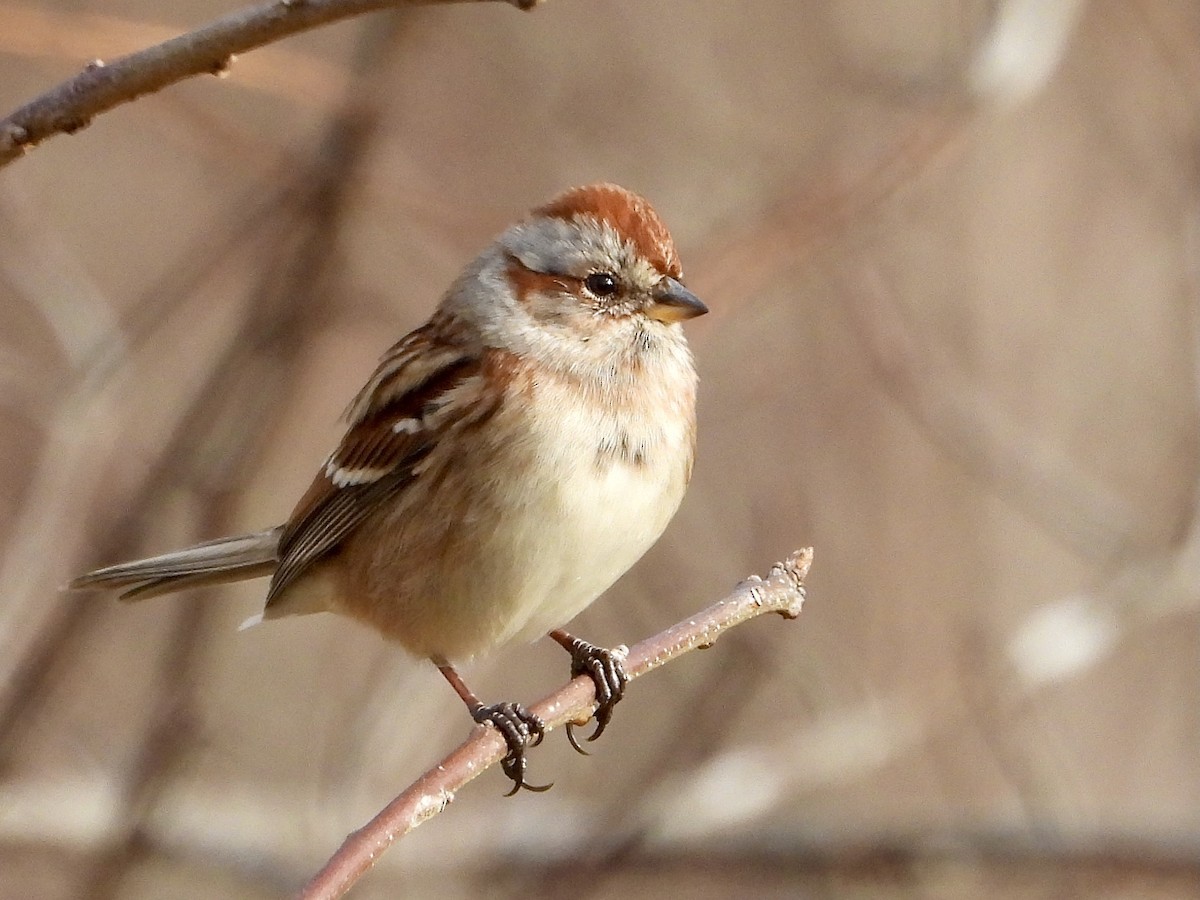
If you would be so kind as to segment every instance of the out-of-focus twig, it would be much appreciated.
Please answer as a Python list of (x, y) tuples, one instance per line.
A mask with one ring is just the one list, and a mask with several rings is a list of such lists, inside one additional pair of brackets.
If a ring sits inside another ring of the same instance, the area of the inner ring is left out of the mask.
[[(1161, 900), (1194, 897), (1200, 884), (1200, 870), (1193, 844), (1165, 836), (1138, 840), (1103, 834), (1083, 835), (961, 829), (942, 833), (916, 828), (913, 833), (857, 839), (849, 833), (795, 840), (782, 847), (770, 841), (737, 841), (733, 835), (684, 847), (656, 847), (630, 856), (607, 897), (652, 895), (646, 884), (704, 885), (703, 896), (781, 896), (914, 898), (936, 896), (978, 897), (1029, 896), (1084, 897), (1088, 896), (1151, 897)], [(510, 868), (538, 885), (572, 883), (571, 897), (581, 880), (573, 858), (546, 859), (533, 853), (510, 860)], [(508, 872), (490, 875), (488, 896), (493, 885), (507, 886)], [(562, 896), (566, 893), (533, 892), (525, 897)], [(399, 886), (395, 880), (378, 894), (388, 896), (387, 887)]]
[[(243, 320), (223, 353), (207, 367), (194, 402), (175, 414), (170, 436), (129, 498), (127, 513), (103, 512), (100, 531), (105, 554), (117, 554), (130, 545), (136, 519), (151, 501), (182, 485), (204, 484), (206, 490), (237, 473), (226, 471), (218, 478), (195, 470), (203, 448), (218, 443), (229, 468), (252, 463), (255, 442), (260, 440), (286, 386), (284, 374), (306, 343), (306, 328), (319, 324), (311, 307), (325, 303), (340, 256), (333, 251), (347, 201), (386, 104), (386, 88), (373, 86), (397, 43), (399, 20), (393, 15), (365, 30), (355, 67), (356, 77), (309, 163), (263, 205), (243, 214), (254, 227), (230, 226), (231, 234), (210, 240), (183, 265), (170, 267), (159, 292), (149, 291), (121, 336), (103, 344), (84, 365), (77, 384), (58, 412), (8, 552), (0, 556), (0, 580), (9, 602), (0, 608), (0, 743), (6, 747), (40, 701), (60, 655), (87, 631), (97, 604), (71, 596), (49, 605), (44, 598), (53, 591), (51, 578), (61, 578), (62, 557), (79, 560), (85, 536), (77, 524), (97, 490), (95, 461), (116, 453), (116, 396), (106, 388), (129, 361), (129, 349), (154, 334), (176, 304), (161, 297), (178, 298), (192, 294), (217, 261), (235, 250), (239, 236), (244, 245), (263, 239), (257, 257), (266, 261)], [(30, 565), (45, 556), (34, 549), (39, 535), (60, 535), (60, 559)], [(258, 372), (257, 389), (245, 390), (246, 371)]]
[(50, 328), (60, 349), (72, 364), (77, 364), (99, 345), (105, 334), (111, 332), (117, 319), (117, 313), (111, 301), (89, 275), (85, 268), (60, 237), (38, 213), (32, 201), (16, 183), (6, 182), (0, 184), (0, 268)]
[[(325, 139), (301, 174), (309, 191), (303, 220), (279, 230), (277, 253), (272, 254), (236, 335), (210, 370), (205, 388), (180, 420), (141, 491), (143, 502), (182, 484), (200, 487), (207, 513), (201, 534), (229, 529), (228, 500), (253, 466), (268, 412), (263, 403), (279, 408), (288, 370), (319, 320), (310, 309), (328, 295), (323, 288), (338, 274), (335, 249), (345, 212), (369, 144), (388, 108), (381, 74), (403, 42), (405, 17), (394, 13), (362, 33), (354, 63), (355, 82), (327, 126)], [(118, 896), (129, 871), (155, 850), (151, 822), (159, 798), (188, 752), (195, 719), (193, 689), (209, 605), (186, 597), (163, 655), (158, 693), (123, 788), (118, 829), (87, 873), (88, 895), (99, 898)], [(71, 601), (39, 636), (35, 649), (16, 670), (17, 693), (0, 707), (0, 737), (11, 737), (42, 700), (64, 653), (91, 629), (97, 607), (94, 601)], [(138, 530), (130, 524), (136, 512), (131, 510), (115, 533), (125, 538)], [(251, 369), (258, 375), (257, 391), (238, 390)], [(245, 429), (247, 421), (257, 422), (258, 429)]]
[(939, 445), (948, 451), (972, 474), (982, 478), (1000, 494), (1048, 530), (1051, 535), (1085, 559), (1110, 564), (1126, 553), (1137, 530), (1136, 516), (1127, 503), (1101, 483), (1089, 478), (1071, 458), (1004, 417), (977, 389), (939, 364), (931, 348), (922, 346), (880, 277), (866, 272), (848, 291), (852, 321), (882, 386), (889, 391)]
[[(55, 133), (73, 133), (87, 126), (96, 115), (195, 75), (225, 73), (238, 55), (285, 37), (343, 19), (394, 7), (482, 1), (480, 0), (277, 0), (233, 12), (193, 31), (111, 61), (94, 60), (83, 71), (0, 120), (0, 168)], [(522, 9), (532, 9), (541, 0), (503, 0)]]
[[(213, 608), (202, 595), (184, 598), (176, 612), (170, 636), (160, 655), (158, 693), (133, 764), (123, 786), (122, 819), (119, 831), (93, 863), (87, 877), (87, 895), (95, 900), (119, 897), (126, 874), (152, 851), (148, 831), (149, 817), (175, 774), (187, 757), (197, 730), (195, 688), (206, 633), (205, 622)], [(218, 521), (227, 518), (216, 505), (209, 519)]]
[[(349, 836), (337, 852), (301, 893), (302, 900), (326, 900), (343, 896), (392, 843), (442, 811), (454, 800), (455, 792), (502, 759), (507, 748), (497, 730), (482, 728), (389, 804), (363, 828)], [(802, 549), (774, 567), (765, 580), (753, 575), (731, 594), (709, 608), (629, 648), (624, 669), (632, 680), (690, 651), (710, 647), (726, 630), (764, 613), (778, 613), (790, 619), (799, 615), (804, 599), (804, 582), (812, 561), (812, 549)], [(588, 717), (595, 702), (595, 687), (587, 676), (579, 676), (557, 691), (530, 707), (530, 711), (541, 718), (549, 729)]]
[(836, 245), (916, 182), (935, 162), (960, 145), (971, 121), (969, 109), (958, 102), (915, 114), (912, 124), (862, 169), (830, 168), (816, 177), (806, 179), (804, 188), (787, 191), (744, 228), (715, 230), (721, 240), (692, 255), (699, 261), (689, 268), (689, 284), (703, 297), (722, 298), (710, 315), (731, 316), (737, 313), (736, 301), (748, 301), (768, 290), (773, 284), (808, 261), (821, 250)]

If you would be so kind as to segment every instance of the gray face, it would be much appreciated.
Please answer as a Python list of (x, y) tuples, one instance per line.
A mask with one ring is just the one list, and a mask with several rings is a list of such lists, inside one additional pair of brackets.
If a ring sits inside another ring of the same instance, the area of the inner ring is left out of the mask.
[(665, 229), (649, 207), (624, 192), (602, 186), (565, 195), (573, 202), (581, 195), (595, 206), (596, 200), (619, 201), (613, 209), (593, 211), (588, 208), (557, 211), (552, 204), (510, 228), (476, 260), (442, 301), (443, 313), (471, 322), (485, 345), (532, 357), (551, 368), (576, 372), (606, 370), (637, 353), (655, 352), (660, 341), (682, 342), (677, 322), (707, 312), (703, 304), (682, 286), (677, 255)]
[(653, 292), (665, 277), (606, 223), (585, 217), (578, 217), (570, 222), (555, 218), (539, 218), (517, 225), (504, 235), (501, 242), (517, 269), (514, 275), (521, 301), (536, 321), (547, 325), (572, 319), (579, 315), (625, 317), (643, 312), (653, 304)]

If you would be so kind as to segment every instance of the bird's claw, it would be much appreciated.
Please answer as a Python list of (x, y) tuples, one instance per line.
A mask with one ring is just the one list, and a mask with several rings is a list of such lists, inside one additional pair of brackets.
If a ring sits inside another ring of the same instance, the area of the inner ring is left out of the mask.
[[(623, 648), (611, 650), (593, 645), (576, 637), (569, 648), (572, 659), (571, 676), (587, 675), (595, 683), (596, 707), (593, 715), (596, 722), (595, 730), (585, 739), (589, 742), (595, 741), (605, 730), (611, 720), (614, 707), (623, 697), (629, 680), (623, 666), (626, 653)], [(577, 752), (587, 755), (587, 751), (581, 746), (575, 733), (573, 723), (567, 723), (568, 740)]]
[(536, 746), (541, 743), (545, 735), (545, 724), (540, 718), (516, 703), (505, 702), (487, 706), (480, 706), (472, 711), (472, 717), (478, 724), (491, 725), (502, 735), (508, 748), (508, 752), (501, 762), (502, 771), (513, 783), (513, 788), (505, 796), (512, 796), (522, 789), (537, 792), (547, 791), (553, 783), (538, 786), (526, 782), (527, 762), (526, 752), (528, 748)]

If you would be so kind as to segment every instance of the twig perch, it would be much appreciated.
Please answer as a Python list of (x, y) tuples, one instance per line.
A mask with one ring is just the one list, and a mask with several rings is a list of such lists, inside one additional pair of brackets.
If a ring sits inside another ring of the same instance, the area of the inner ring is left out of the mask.
[[(456, 791), (502, 759), (508, 748), (494, 728), (478, 728), (471, 737), (404, 791), (362, 828), (351, 834), (319, 873), (315, 875), (300, 894), (300, 900), (329, 900), (343, 896), (395, 841), (445, 809), (453, 801)], [(631, 681), (691, 650), (710, 647), (724, 631), (763, 613), (778, 613), (789, 619), (798, 616), (805, 596), (803, 583), (813, 560), (810, 547), (793, 553), (787, 560), (774, 566), (765, 580), (753, 575), (726, 597), (709, 608), (631, 647), (624, 665)], [(580, 676), (529, 708), (551, 729), (589, 717), (595, 702), (594, 685), (588, 676)]]
[[(274, 0), (233, 12), (199, 28), (159, 44), (110, 61), (94, 60), (75, 76), (0, 119), (0, 168), (42, 141), (58, 133), (73, 133), (87, 126), (96, 115), (194, 75), (225, 73), (240, 53), (331, 22), (391, 7), (486, 1), (482, 0)], [(485, 0), (489, 2), (505, 2), (523, 9), (531, 9), (543, 0)]]

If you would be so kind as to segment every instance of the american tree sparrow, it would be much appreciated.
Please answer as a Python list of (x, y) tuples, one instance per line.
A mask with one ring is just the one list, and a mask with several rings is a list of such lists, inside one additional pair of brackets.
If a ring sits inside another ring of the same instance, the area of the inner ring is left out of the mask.
[(694, 463), (696, 374), (680, 322), (708, 311), (682, 284), (680, 262), (667, 228), (645, 199), (613, 184), (598, 184), (569, 190), (505, 230), (453, 283), (430, 320), (392, 346), (347, 411), (346, 433), (284, 525), (90, 572), (71, 583), (73, 588), (121, 588), (123, 599), (137, 599), (196, 586), (271, 575), (264, 612), (252, 621), (331, 611), (365, 622), (412, 653), (433, 660), (478, 722), (495, 725), (509, 745), (502, 767), (517, 789), (544, 789), (527, 784), (525, 749), (541, 741), (544, 723), (516, 703), (482, 704), (453, 666), (511, 640), (529, 640), (547, 634), (572, 654), (572, 673), (592, 676), (597, 692), (595, 739), (605, 728), (627, 682), (619, 655), (572, 636), (561, 628), (628, 570), (660, 536), (681, 502)]

